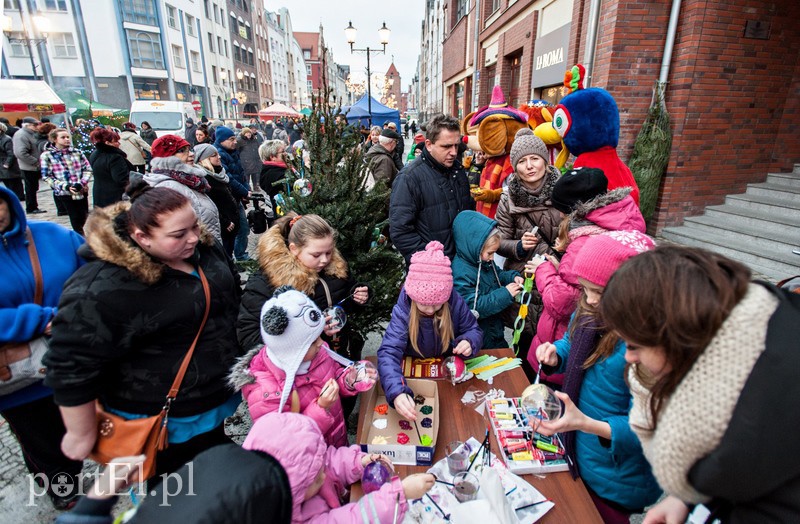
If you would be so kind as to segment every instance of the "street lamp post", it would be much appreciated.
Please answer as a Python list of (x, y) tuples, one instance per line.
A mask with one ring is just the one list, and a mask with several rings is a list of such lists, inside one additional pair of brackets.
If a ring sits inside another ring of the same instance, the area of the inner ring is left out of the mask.
[[(237, 104), (232, 104), (234, 107), (234, 117), (237, 122), (239, 118), (238, 106), (241, 102), (241, 94), (238, 88), (239, 84), (234, 80), (234, 86), (232, 100), (236, 98)], [(244, 79), (244, 74), (241, 69), (237, 69), (235, 74), (235, 78), (240, 82)]]
[(371, 53), (381, 54), (385, 54), (386, 46), (388, 44), (391, 31), (384, 22), (382, 26), (378, 31), (379, 36), (382, 49), (372, 49), (368, 47), (360, 49), (354, 47), (356, 39), (357, 30), (350, 21), (348, 26), (345, 30), (346, 37), (351, 49), (351, 54), (355, 52), (362, 52), (366, 53), (367, 61), (367, 84), (368, 98), (369, 126), (372, 127), (371, 99), (371, 81), (370, 58)]
[(32, 19), (34, 25), (41, 35), (39, 38), (28, 37), (28, 33), (23, 19), (21, 17), (22, 29), (22, 34), (26, 36), (20, 38), (12, 37), (13, 31), (13, 20), (9, 15), (4, 15), (2, 21), (2, 29), (5, 34), (10, 44), (19, 43), (23, 43), (27, 46), (32, 69), (32, 73), (34, 80), (38, 80), (33, 52), (34, 47), (38, 49), (39, 45), (47, 41), (50, 27), (50, 22), (46, 17), (39, 15), (33, 16)]

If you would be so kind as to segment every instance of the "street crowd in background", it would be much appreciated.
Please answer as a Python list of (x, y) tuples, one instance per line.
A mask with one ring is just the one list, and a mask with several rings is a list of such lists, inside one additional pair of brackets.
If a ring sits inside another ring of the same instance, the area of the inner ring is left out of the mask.
[[(364, 342), (356, 332), (332, 326), (322, 312), (334, 303), (353, 313), (374, 299), (369, 283), (357, 281), (336, 246), (337, 233), (322, 216), (275, 213), (293, 155), (307, 161), (302, 122), (280, 119), (229, 126), (218, 120), (186, 121), (186, 134), (157, 136), (146, 122), (91, 130), (92, 151), (75, 149), (69, 131), (28, 116), (13, 125), (0, 119), (0, 230), (2, 242), (0, 345), (46, 343), (45, 374), (15, 390), (0, 390), (0, 412), (18, 438), (30, 473), (77, 475), (97, 441), (96, 404), (128, 420), (159, 413), (177, 364), (192, 345), (192, 365), (170, 410), (167, 448), (158, 452), (152, 485), (193, 461), (202, 512), (237, 522), (257, 517), (261, 522), (360, 521), (367, 512), (383, 523), (402, 516), (435, 483), (432, 474), (409, 475), (349, 505), (343, 496), (370, 463), (386, 459), (348, 447), (346, 426), (357, 392), (344, 378), (330, 351), (358, 362)], [(541, 425), (543, 434), (563, 433), (565, 447), (605, 523), (622, 523), (651, 506), (645, 523), (684, 522), (694, 505), (706, 504), (722, 521), (791, 521), (800, 518), (800, 440), (793, 438), (800, 416), (792, 408), (775, 417), (774, 406), (800, 400), (797, 383), (800, 301), (796, 294), (752, 280), (747, 267), (702, 249), (656, 245), (646, 233), (635, 184), (620, 183), (596, 167), (556, 169), (544, 141), (525, 127), (516, 133), (508, 151), (510, 173), (494, 187), (488, 186), (484, 151), (468, 151), (461, 121), (438, 114), (419, 128), (416, 121), (357, 129), (369, 175), (390, 189), (388, 239), (407, 264), (407, 275), (378, 352), (378, 378), (391, 406), (408, 421), (416, 418), (414, 394), (403, 378), (399, 363), (406, 356), (478, 355), (481, 349), (517, 346), (527, 377), (550, 385), (564, 404), (564, 417)], [(109, 515), (117, 493), (134, 478), (142, 456), (123, 460), (131, 474), (94, 490), (80, 501), (48, 491), (64, 522), (96, 522)], [(251, 228), (246, 207), (263, 192), (270, 225), (254, 253), (247, 251)], [(242, 447), (232, 444), (222, 425), (245, 398), (254, 424)], [(50, 187), (58, 213), (68, 215), (72, 231), (45, 220), (36, 198), (40, 179)], [(161, 507), (147, 497), (133, 518), (141, 522), (178, 520), (186, 507)], [(260, 268), (243, 284), (235, 264), (255, 258)], [(519, 315), (527, 321), (511, 345), (504, 335)], [(741, 474), (741, 460), (756, 448), (762, 458)], [(41, 271), (37, 274), (30, 247), (34, 245)], [(404, 136), (414, 143), (406, 153)]]

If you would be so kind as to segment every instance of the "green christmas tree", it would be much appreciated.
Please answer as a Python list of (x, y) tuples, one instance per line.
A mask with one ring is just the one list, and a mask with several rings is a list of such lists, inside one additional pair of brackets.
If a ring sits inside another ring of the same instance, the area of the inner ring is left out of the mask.
[[(310, 158), (310, 165), (306, 168), (300, 155), (296, 157), (287, 180), (288, 194), (284, 193), (285, 209), (295, 211), (300, 214), (318, 214), (338, 231), (337, 248), (348, 263), (351, 273), (358, 281), (370, 283), (374, 297), (367, 307), (361, 308), (348, 317), (348, 323), (363, 336), (381, 328), (380, 324), (389, 319), (403, 281), (404, 262), (401, 256), (386, 243), (380, 231), (387, 223), (389, 190), (384, 182), (377, 183), (369, 190), (365, 188), (369, 174), (361, 149), (361, 136), (357, 127), (348, 125), (338, 106), (332, 101), (330, 88), (326, 87), (312, 97), (312, 113), (303, 119), (304, 133), (304, 148)], [(299, 178), (306, 178), (310, 181), (312, 190), (306, 197), (293, 187)], [(324, 74), (321, 82), (327, 86)]]

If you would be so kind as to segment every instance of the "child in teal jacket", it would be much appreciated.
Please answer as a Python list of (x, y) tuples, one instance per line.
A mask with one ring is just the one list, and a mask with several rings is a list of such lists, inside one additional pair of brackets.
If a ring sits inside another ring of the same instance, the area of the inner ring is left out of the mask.
[(484, 335), (483, 348), (505, 348), (509, 346), (504, 336), (504, 327), (500, 314), (514, 303), (515, 297), (521, 292), (523, 279), (518, 271), (503, 271), (498, 269), (493, 259), (494, 254), (500, 244), (500, 238), (497, 234), (495, 221), (475, 211), (462, 211), (456, 218), (453, 225), (456, 253), (452, 266), (455, 288), (473, 312), (477, 312), (478, 324)]

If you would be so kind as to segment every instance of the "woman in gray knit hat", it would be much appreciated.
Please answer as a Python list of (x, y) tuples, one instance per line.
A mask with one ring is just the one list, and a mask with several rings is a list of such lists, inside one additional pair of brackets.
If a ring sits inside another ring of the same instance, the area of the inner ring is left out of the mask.
[[(508, 188), (501, 196), (495, 218), (502, 241), (498, 253), (506, 258), (505, 269), (524, 270), (525, 263), (537, 254), (554, 255), (553, 244), (557, 237), (561, 214), (553, 207), (551, 199), (553, 188), (560, 172), (547, 162), (548, 154), (545, 143), (527, 127), (517, 131), (510, 153), (510, 160), (515, 172), (507, 180)], [(526, 355), (533, 338), (541, 308), (541, 299), (534, 287), (523, 334), (519, 342), (519, 355), (523, 361), (523, 367), (531, 379), (535, 375), (527, 362)], [(507, 325), (512, 324), (517, 315), (520, 306), (514, 304), (504, 314)]]

